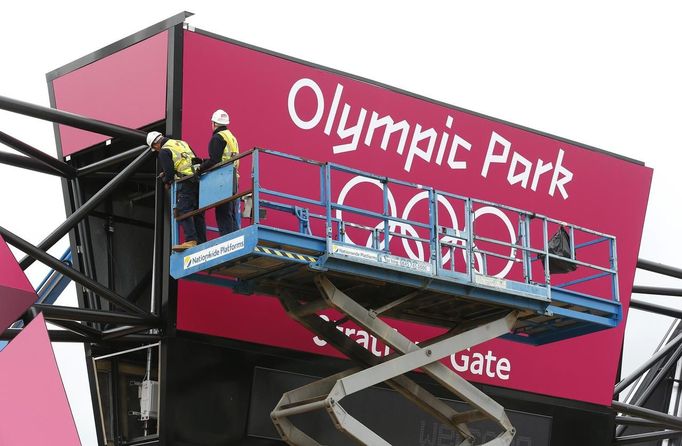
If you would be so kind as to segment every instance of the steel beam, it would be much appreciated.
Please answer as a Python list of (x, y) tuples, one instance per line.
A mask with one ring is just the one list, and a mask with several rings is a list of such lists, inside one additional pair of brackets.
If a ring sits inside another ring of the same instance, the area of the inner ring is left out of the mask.
[[(134, 173), (130, 178), (131, 181), (143, 183), (149, 183), (155, 181), (155, 175), (151, 173)], [(115, 177), (120, 172), (94, 172), (88, 175), (88, 179), (108, 181)]]
[(682, 345), (679, 345), (673, 354), (669, 356), (664, 364), (656, 371), (656, 375), (632, 404), (639, 406), (644, 404), (659, 384), (668, 374), (673, 366), (676, 366), (678, 361), (682, 355)]
[(633, 426), (658, 427), (664, 427), (661, 423), (641, 418), (625, 416), (616, 416), (615, 419), (616, 424), (620, 425)]
[[(664, 378), (666, 378), (671, 368), (676, 365), (682, 354), (682, 345), (678, 345), (674, 353), (667, 357), (665, 363), (657, 368), (653, 377), (647, 384), (645, 388), (637, 388), (636, 399), (630, 401), (630, 404), (637, 406), (644, 406), (651, 394), (655, 391), (657, 387)], [(621, 436), (624, 432), (627, 426), (619, 426), (616, 430), (616, 436)], [(653, 374), (653, 369), (651, 371)]]
[[(67, 330), (48, 330), (49, 337), (52, 342), (67, 342), (90, 343), (103, 343), (98, 339), (92, 339)], [(160, 339), (160, 336), (155, 334), (133, 334), (111, 340), (111, 342), (122, 343), (127, 343), (144, 344), (156, 342)], [(5, 341), (10, 341), (20, 334), (23, 329), (11, 328), (0, 334), (0, 340)]]
[[(69, 237), (72, 244), (72, 248), (76, 254), (73, 258), (74, 260), (74, 268), (80, 271), (86, 276), (95, 281), (98, 281), (94, 258), (92, 254), (92, 243), (90, 229), (90, 222), (88, 218), (83, 218), (77, 225), (77, 229), (73, 231), (73, 235)], [(82, 201), (83, 195), (80, 188), (80, 179), (76, 178), (68, 182), (66, 191), (70, 191), (69, 196), (65, 195), (65, 200), (69, 205), (67, 208), (70, 214), (82, 206)], [(79, 294), (83, 298), (79, 300), (81, 307), (91, 309), (102, 309), (101, 299), (89, 290), (77, 287)], [(98, 324), (97, 329), (102, 330), (101, 324)]]
[(612, 407), (615, 411), (629, 415), (640, 417), (649, 420), (657, 422), (666, 427), (673, 429), (682, 429), (682, 418), (645, 408), (635, 406), (617, 401), (613, 400), (612, 403)]
[(89, 217), (94, 217), (105, 220), (110, 219), (115, 223), (117, 223), (139, 227), (149, 229), (153, 231), (154, 227), (153, 223), (148, 222), (132, 218), (115, 215), (112, 215), (96, 211), (89, 213)]
[(682, 437), (682, 431), (678, 430), (665, 430), (667, 431), (650, 432), (618, 437), (616, 437), (613, 444), (616, 445), (624, 445), (646, 443), (666, 439), (678, 438)]
[(93, 339), (101, 339), (102, 333), (98, 330), (75, 321), (60, 320), (50, 319), (46, 319), (51, 323), (62, 327), (73, 332)]
[[(75, 342), (79, 343), (90, 342), (94, 342), (97, 340), (68, 330), (47, 330), (51, 342)], [(22, 332), (23, 328), (8, 328), (5, 332), (0, 334), (0, 341), (11, 341)]]
[(662, 349), (657, 352), (643, 364), (634, 371), (628, 376), (620, 381), (614, 388), (614, 395), (617, 395), (624, 390), (640, 376), (668, 354), (672, 350), (676, 348), (682, 340), (682, 333), (681, 333), (668, 343)]
[(32, 245), (11, 232), (0, 226), (0, 234), (6, 241), (27, 254), (66, 276), (97, 294), (102, 298), (109, 300), (112, 303), (133, 313), (146, 316), (150, 316), (150, 314), (99, 283), (87, 277), (83, 274), (65, 264), (58, 259), (54, 258), (44, 251)]
[(157, 317), (149, 316), (145, 317), (118, 312), (51, 305), (35, 304), (31, 307), (30, 311), (36, 314), (43, 313), (45, 319), (50, 320), (80, 321), (97, 322), (116, 324), (134, 325), (148, 328), (156, 326), (160, 323)]
[(641, 310), (659, 314), (669, 316), (678, 319), (682, 319), (682, 310), (655, 304), (643, 301), (636, 299), (631, 299), (630, 304), (630, 308), (640, 309)]
[(29, 157), (0, 151), (0, 163), (30, 170), (56, 176), (65, 177), (65, 175), (38, 161)]
[(649, 286), (634, 285), (632, 291), (634, 293), (654, 295), (678, 296), (682, 296), (682, 289), (678, 288), (657, 287)]
[[(165, 204), (167, 200), (164, 193), (165, 189), (160, 180), (156, 180), (155, 185), (154, 229), (151, 276), (150, 312), (154, 314), (160, 314), (162, 301), (161, 296), (163, 289), (162, 278), (164, 274), (164, 260), (165, 256), (164, 251), (164, 232)], [(158, 162), (156, 170), (159, 174), (161, 170)]]
[(144, 146), (140, 146), (102, 160), (94, 162), (86, 166), (77, 169), (77, 174), (79, 177), (91, 174), (102, 170), (136, 156), (138, 156), (148, 148), (145, 144)]
[(123, 138), (123, 139), (142, 144), (146, 143), (146, 133), (139, 130), (132, 129), (60, 110), (41, 106), (10, 98), (4, 96), (0, 96), (0, 109), (29, 116), (36, 118), (66, 125), (88, 131), (104, 135)]
[[(144, 151), (130, 164), (85, 203), (77, 209), (56, 229), (37, 246), (41, 250), (45, 251), (51, 247), (65, 235), (75, 226), (106, 197), (119, 185), (135, 172), (145, 162), (154, 155), (152, 151)], [(20, 266), (24, 270), (33, 263), (33, 259), (26, 257), (20, 261)]]
[(138, 326), (131, 326), (128, 325), (102, 331), (102, 340), (111, 340), (119, 338), (131, 334), (138, 333), (141, 331), (148, 330), (150, 327)]
[(74, 167), (47, 154), (1, 131), (0, 132), (0, 142), (15, 150), (40, 162), (64, 176), (68, 178), (73, 178), (77, 175), (77, 171)]
[(643, 259), (638, 259), (637, 264), (637, 268), (643, 269), (649, 271), (678, 278), (682, 278), (682, 269), (677, 268), (659, 263)]

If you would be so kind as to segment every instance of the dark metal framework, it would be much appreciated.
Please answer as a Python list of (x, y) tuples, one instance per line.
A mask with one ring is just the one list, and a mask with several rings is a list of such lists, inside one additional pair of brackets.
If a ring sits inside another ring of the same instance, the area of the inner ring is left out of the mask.
[[(682, 354), (682, 311), (673, 308), (632, 299), (631, 308), (671, 317), (675, 319), (670, 329), (654, 354), (643, 364), (615, 385), (612, 406), (615, 412), (625, 415), (616, 417), (616, 429), (613, 444), (653, 444), (665, 440), (669, 446), (679, 445), (682, 437), (682, 413), (680, 409), (682, 390), (679, 386)], [(637, 268), (675, 278), (682, 278), (682, 269), (639, 258)], [(634, 285), (633, 293), (667, 296), (682, 296), (682, 289), (670, 288)], [(631, 389), (624, 398), (618, 398), (626, 389)]]
[[(160, 326), (159, 316), (138, 306), (128, 298), (118, 294), (91, 277), (86, 273), (79, 271), (78, 266), (72, 267), (48, 254), (47, 250), (82, 221), (90, 212), (152, 156), (151, 152), (140, 147), (133, 152), (126, 152), (126, 156), (139, 152), (137, 157), (88, 201), (76, 209), (65, 221), (36, 247), (1, 226), (0, 234), (9, 243), (26, 253), (27, 257), (20, 264), (24, 270), (36, 259), (69, 278), (98, 297), (106, 300), (122, 311), (104, 311), (92, 308), (75, 308), (36, 304), (27, 313), (23, 319), (28, 320), (38, 313), (43, 313), (46, 320), (55, 322), (79, 337), (51, 332), (53, 338), (95, 343), (110, 339), (124, 340), (130, 334)], [(94, 120), (70, 113), (34, 105), (0, 96), (0, 108), (26, 115), (63, 123), (86, 130), (92, 130), (112, 136), (124, 136), (140, 143), (144, 142), (147, 133)], [(66, 178), (77, 180), (79, 171), (66, 163), (55, 159), (0, 131), (0, 141), (25, 154), (27, 158), (35, 162), (36, 171), (57, 174)], [(80, 322), (103, 323), (120, 327), (113, 329), (103, 330)], [(16, 333), (16, 329), (3, 335), (4, 338), (12, 338)], [(108, 163), (98, 163), (101, 168), (108, 166)], [(119, 162), (121, 157), (114, 161)]]

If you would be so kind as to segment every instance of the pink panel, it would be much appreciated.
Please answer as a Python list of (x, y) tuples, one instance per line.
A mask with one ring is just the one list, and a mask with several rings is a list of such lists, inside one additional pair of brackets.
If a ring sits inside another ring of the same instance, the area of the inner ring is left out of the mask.
[(68, 446), (81, 444), (52, 349), (43, 317), (39, 315), (13, 340), (4, 349), (0, 354), (0, 445), (61, 445)]
[[(323, 70), (187, 31), (185, 35), (183, 85), (183, 136), (200, 156), (206, 156), (210, 134), (209, 119), (215, 108), (225, 108), (231, 116), (231, 127), (243, 151), (253, 147), (266, 147), (317, 160), (328, 161), (458, 194), (521, 208), (617, 236), (620, 297), (627, 315), (652, 173), (649, 168), (535, 132)], [(529, 346), (497, 339), (453, 356), (446, 364), (473, 381), (542, 394), (610, 405), (624, 330), (624, 322), (618, 328), (539, 347)], [(275, 298), (232, 295), (230, 291), (205, 285), (181, 282), (178, 306), (178, 329), (332, 355), (337, 353), (314, 342), (309, 333), (289, 321)], [(404, 147), (400, 146), (400, 132), (395, 133), (382, 145), (382, 137), (389, 133), (376, 121), (390, 116), (394, 123), (409, 127)], [(434, 329), (414, 324), (397, 324), (400, 330), (417, 340)], [(492, 373), (479, 362), (494, 359), (509, 362), (510, 373)], [(397, 216), (402, 216), (412, 195), (396, 191)], [(285, 175), (292, 187), (301, 184), (303, 175), (281, 172), (272, 175)], [(355, 206), (373, 189), (355, 188), (352, 193)], [(341, 185), (334, 185), (332, 193), (337, 199)]]
[(0, 235), (0, 333), (4, 332), (10, 325), (20, 317), (38, 298), (32, 287), (11, 251)]
[[(53, 81), (56, 103), (56, 108), (112, 123), (132, 128), (137, 128), (165, 118), (168, 31), (165, 31), (143, 41), (60, 77)], [(73, 128), (68, 126), (59, 125), (63, 155), (66, 156), (103, 141), (109, 137)]]

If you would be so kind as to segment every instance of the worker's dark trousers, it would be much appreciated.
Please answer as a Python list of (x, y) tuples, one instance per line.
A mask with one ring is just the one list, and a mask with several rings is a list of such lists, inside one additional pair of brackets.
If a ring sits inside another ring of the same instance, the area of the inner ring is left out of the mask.
[[(231, 202), (218, 206), (215, 209), (217, 223), (220, 236), (233, 232), (240, 229), (240, 223), (238, 218), (239, 212), (240, 200), (236, 199)], [(236, 195), (238, 189), (238, 181), (236, 175), (233, 178), (233, 190)]]
[[(187, 180), (178, 184), (176, 195), (176, 215), (179, 216), (198, 208), (199, 183)], [(183, 230), (185, 241), (197, 241), (197, 243), (204, 243), (206, 240), (206, 229), (204, 212), (191, 217), (184, 219), (179, 222)]]
[(233, 201), (216, 207), (216, 218), (220, 236), (224, 235), (238, 230), (240, 226), (238, 220), (238, 208), (240, 200), (238, 199)]

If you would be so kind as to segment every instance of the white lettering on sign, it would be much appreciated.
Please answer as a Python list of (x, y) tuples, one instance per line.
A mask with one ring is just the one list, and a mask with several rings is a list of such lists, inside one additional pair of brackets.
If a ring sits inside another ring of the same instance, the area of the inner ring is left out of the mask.
[[(337, 83), (331, 103), (325, 100), (325, 91), (311, 78), (303, 78), (296, 81), (289, 91), (287, 105), (290, 118), (297, 127), (306, 131), (315, 129), (324, 122), (323, 133), (330, 137), (334, 133), (343, 143), (331, 146), (333, 154), (339, 154), (356, 151), (361, 143), (368, 147), (378, 147), (384, 151), (393, 150), (405, 159), (403, 169), (410, 173), (415, 163), (434, 163), (441, 167), (444, 162), (452, 170), (468, 170), (467, 153), (476, 149), (462, 133), (468, 129), (453, 130), (454, 116), (445, 115), (443, 129), (427, 126), (422, 123), (411, 123), (404, 119), (398, 119), (391, 115), (369, 110), (364, 107), (343, 102), (344, 85)], [(573, 174), (565, 165), (565, 152), (560, 147), (553, 162), (547, 162), (542, 159), (531, 160), (516, 147), (512, 151), (512, 143), (496, 131), (492, 131), (483, 165), (480, 172), (485, 179), (490, 175), (505, 175), (510, 186), (537, 191), (540, 186), (553, 198), (557, 190), (563, 199), (569, 199), (567, 185), (573, 180)], [(303, 91), (313, 92), (315, 99), (314, 110), (297, 110), (296, 98)], [(326, 112), (327, 119), (322, 120)]]
[[(542, 159), (538, 159), (533, 168), (533, 162), (517, 152), (513, 152), (507, 175), (507, 180), (510, 185), (520, 183), (522, 188), (526, 189), (532, 173), (531, 190), (536, 191), (541, 175), (554, 170), (551, 179), (548, 192), (553, 197), (557, 188), (564, 199), (568, 199), (568, 193), (565, 188), (566, 184), (572, 180), (574, 174), (562, 165), (564, 157), (564, 151), (559, 149), (554, 166), (551, 162), (545, 164)], [(487, 177), (492, 164), (507, 164), (512, 143), (497, 133), (493, 131), (490, 138), (481, 174), (483, 177)], [(501, 146), (501, 151), (496, 147)]]
[(240, 236), (229, 240), (190, 255), (184, 257), (183, 265), (185, 270), (234, 252), (244, 248), (245, 246), (244, 236)]
[[(342, 325), (337, 325), (336, 328), (348, 337), (355, 340), (359, 344), (376, 356), (380, 357), (388, 355), (391, 351), (389, 347), (381, 344), (375, 336), (371, 335), (365, 330), (349, 327), (345, 327)], [(328, 343), (317, 336), (312, 338), (316, 346), (323, 347)], [(318, 316), (329, 323), (330, 318), (323, 314)]]
[(485, 376), (502, 380), (509, 380), (511, 372), (511, 364), (508, 358), (495, 356), (490, 349), (484, 354), (476, 351), (472, 352), (470, 347), (465, 350), (450, 356), (450, 361), (453, 368), (458, 372), (468, 372), (474, 375)]
[[(294, 122), (299, 128), (307, 130), (315, 127), (321, 119), (324, 111), (324, 98), (321, 90), (315, 82), (309, 79), (299, 79), (292, 87), (289, 93), (288, 101), (288, 105), (290, 116)], [(295, 98), (299, 91), (305, 87), (311, 89), (315, 94), (317, 101), (317, 108), (313, 117), (307, 121), (299, 117), (296, 111), (295, 104)]]

